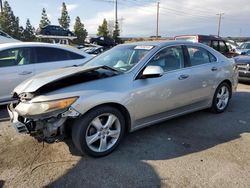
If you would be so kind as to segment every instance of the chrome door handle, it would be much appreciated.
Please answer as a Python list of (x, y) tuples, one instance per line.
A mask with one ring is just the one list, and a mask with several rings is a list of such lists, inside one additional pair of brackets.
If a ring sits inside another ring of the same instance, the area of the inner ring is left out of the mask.
[(32, 73), (32, 71), (24, 71), (20, 73), (18, 74), (20, 75), (27, 75)]
[(211, 71), (217, 71), (218, 70), (217, 67), (213, 67), (212, 66)]
[(187, 79), (189, 76), (190, 75), (180, 75), (178, 79), (181, 80)]

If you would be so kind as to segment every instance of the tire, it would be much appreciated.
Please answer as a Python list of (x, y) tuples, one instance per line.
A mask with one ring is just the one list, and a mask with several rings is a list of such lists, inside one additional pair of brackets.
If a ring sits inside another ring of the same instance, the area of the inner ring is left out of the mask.
[(231, 96), (232, 93), (231, 88), (227, 83), (223, 82), (217, 88), (214, 95), (211, 108), (210, 109), (211, 112), (216, 113), (221, 113), (225, 111), (229, 104)]
[(124, 117), (120, 111), (115, 108), (108, 106), (101, 106), (90, 111), (86, 114), (80, 117), (73, 123), (72, 130), (72, 139), (74, 144), (81, 154), (86, 154), (93, 157), (101, 157), (110, 154), (120, 143), (124, 135), (125, 131), (125, 121)]

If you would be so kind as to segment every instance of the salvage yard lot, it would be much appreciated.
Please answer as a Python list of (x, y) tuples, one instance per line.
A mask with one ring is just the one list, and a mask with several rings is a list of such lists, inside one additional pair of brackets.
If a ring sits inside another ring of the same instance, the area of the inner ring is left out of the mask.
[(234, 95), (229, 107), (225, 113), (216, 115), (205, 111), (197, 112), (137, 131), (126, 136), (120, 147), (113, 153), (106, 157), (96, 159), (85, 156), (81, 157), (74, 148), (70, 140), (50, 145), (41, 143), (26, 135), (17, 135), (6, 118), (6, 112), (2, 107), (0, 111), (0, 186), (9, 187), (39, 187), (43, 186), (56, 187), (70, 187), (74, 186), (83, 187), (157, 187), (161, 186), (172, 187), (250, 187), (250, 85), (244, 84), (239, 84), (238, 91)]

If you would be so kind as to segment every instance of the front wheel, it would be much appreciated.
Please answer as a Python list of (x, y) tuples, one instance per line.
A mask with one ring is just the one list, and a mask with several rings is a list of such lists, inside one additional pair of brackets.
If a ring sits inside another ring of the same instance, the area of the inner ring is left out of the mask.
[(119, 144), (124, 134), (125, 130), (125, 121), (123, 116), (120, 111), (115, 108), (107, 106), (103, 106), (90, 111), (86, 114), (74, 122), (72, 129), (72, 140), (76, 147), (82, 154), (86, 154), (95, 157), (101, 157), (107, 155), (113, 151)]
[(221, 113), (225, 111), (228, 106), (230, 99), (231, 95), (231, 91), (230, 86), (226, 83), (221, 83), (216, 90), (214, 95), (212, 104), (211, 109), (212, 112), (217, 113)]

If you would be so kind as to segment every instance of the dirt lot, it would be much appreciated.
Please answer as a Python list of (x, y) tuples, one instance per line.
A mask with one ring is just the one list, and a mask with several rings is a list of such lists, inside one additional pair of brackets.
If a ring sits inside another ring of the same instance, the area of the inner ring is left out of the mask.
[(6, 119), (6, 113), (4, 109), (0, 109), (0, 187), (40, 187), (44, 186), (53, 187), (158, 187), (223, 187), (227, 188), (232, 187), (250, 187), (250, 85), (246, 85), (240, 84), (237, 92), (234, 96), (226, 113), (217, 115), (204, 111), (194, 113), (178, 118), (138, 131), (127, 136), (117, 150), (109, 156), (103, 158), (95, 159), (85, 156), (81, 157), (75, 150), (70, 141), (63, 142), (50, 145), (46, 144), (38, 143), (29, 136), (16, 134), (14, 130)]

